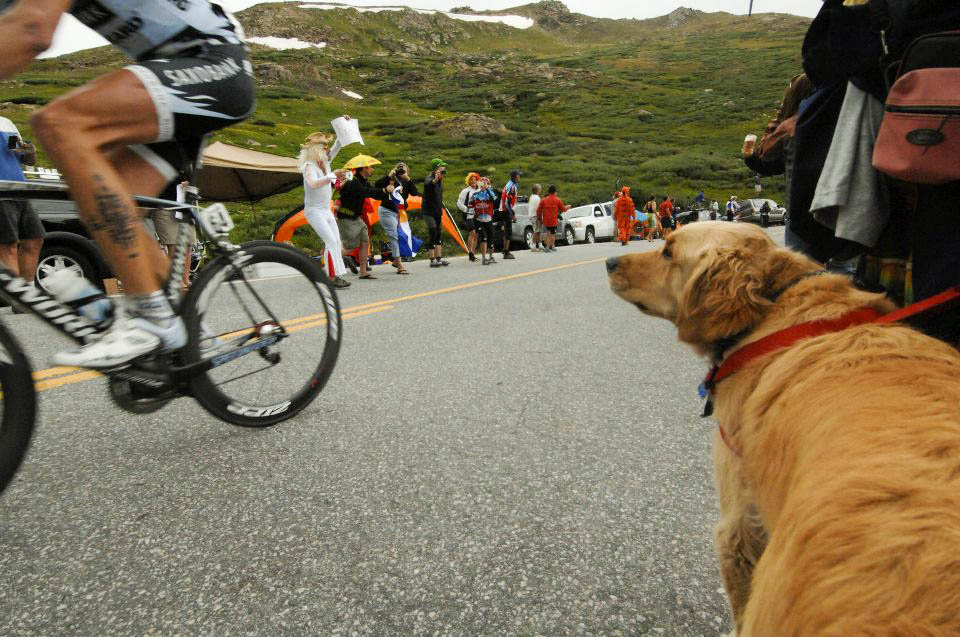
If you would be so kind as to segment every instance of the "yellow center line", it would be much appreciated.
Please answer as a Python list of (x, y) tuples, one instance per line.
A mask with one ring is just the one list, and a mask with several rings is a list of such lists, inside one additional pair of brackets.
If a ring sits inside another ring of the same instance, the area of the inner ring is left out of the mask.
[[(38, 380), (35, 385), (35, 391), (40, 392), (46, 391), (62, 386), (81, 382), (95, 378), (100, 377), (101, 373), (97, 371), (73, 367), (54, 367), (34, 374), (34, 378)], [(346, 320), (393, 309), (393, 306), (382, 306), (359, 312), (351, 312), (343, 315), (342, 319)], [(296, 325), (286, 330), (289, 332), (293, 332), (326, 324), (326, 319)], [(68, 371), (72, 373), (54, 378), (50, 378)], [(49, 378), (48, 380), (39, 380), (42, 378)]]
[[(603, 262), (606, 258), (598, 258), (487, 279), (360, 305), (341, 309), (342, 319), (356, 318), (392, 309), (394, 304), (473, 288), (581, 266)], [(34, 372), (33, 376), (36, 381), (35, 387), (38, 392), (44, 391), (65, 385), (88, 380), (101, 376), (99, 372), (73, 367), (59, 366)], [(281, 321), (289, 333), (326, 324), (325, 312)], [(225, 339), (243, 334), (244, 330), (222, 335)]]

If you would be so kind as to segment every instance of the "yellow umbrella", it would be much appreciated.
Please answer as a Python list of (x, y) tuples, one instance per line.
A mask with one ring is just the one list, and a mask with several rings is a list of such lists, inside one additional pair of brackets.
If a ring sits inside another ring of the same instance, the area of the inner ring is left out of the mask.
[(375, 158), (369, 155), (359, 154), (351, 159), (344, 165), (344, 169), (353, 170), (360, 168), (378, 165), (382, 163)]

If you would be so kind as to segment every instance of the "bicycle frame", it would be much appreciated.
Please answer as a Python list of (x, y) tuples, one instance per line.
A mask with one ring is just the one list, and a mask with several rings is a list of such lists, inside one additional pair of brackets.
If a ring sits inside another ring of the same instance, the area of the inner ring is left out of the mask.
[[(80, 313), (18, 277), (0, 263), (0, 297), (25, 308), (55, 329), (80, 344), (85, 344), (99, 339), (107, 329), (98, 326)], [(138, 206), (154, 207), (187, 212), (215, 254), (227, 256), (238, 269), (243, 265), (243, 252), (237, 246), (219, 238), (224, 233), (216, 228), (202, 215), (196, 201), (181, 203), (147, 196), (134, 196)], [(69, 200), (69, 190), (66, 184), (46, 182), (37, 183), (0, 180), (0, 198), (20, 200), (39, 199)], [(189, 377), (276, 343), (280, 337), (272, 335), (250, 344), (237, 343), (237, 347), (221, 354), (183, 367), (172, 367), (164, 370), (167, 374)], [(183, 276), (186, 251), (190, 249), (189, 234), (184, 221), (179, 230), (164, 291), (174, 310), (179, 313), (181, 304), (181, 283)], [(255, 290), (243, 279), (249, 290), (263, 308), (267, 307)]]

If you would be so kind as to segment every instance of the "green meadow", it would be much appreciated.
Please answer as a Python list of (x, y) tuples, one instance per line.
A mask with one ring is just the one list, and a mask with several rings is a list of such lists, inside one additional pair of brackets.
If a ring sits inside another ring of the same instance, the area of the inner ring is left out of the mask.
[[(743, 197), (753, 194), (753, 175), (738, 158), (744, 133), (759, 133), (775, 110), (788, 79), (800, 71), (800, 46), (808, 20), (771, 14), (748, 17), (682, 11), (654, 20), (606, 20), (571, 14), (558, 2), (546, 1), (496, 13), (531, 16), (537, 25), (525, 30), (492, 23), (475, 23), (409, 11), (359, 12), (353, 9), (303, 10), (296, 3), (259, 5), (237, 14), (250, 36), (275, 36), (327, 43), (327, 47), (278, 51), (254, 44), (252, 57), (258, 76), (258, 108), (251, 119), (217, 134), (218, 141), (294, 157), (308, 132), (329, 129), (329, 121), (345, 112), (359, 120), (368, 152), (388, 166), (403, 159), (421, 181), (433, 156), (449, 163), (445, 200), (452, 209), (467, 171), (480, 171), (501, 187), (514, 167), (523, 170), (522, 192), (528, 193), (531, 183), (556, 184), (567, 204), (610, 200), (616, 184), (630, 185), (635, 199), (666, 193), (687, 202), (701, 190), (722, 204), (731, 193)], [(127, 62), (118, 54), (104, 47), (38, 62), (13, 80), (0, 82), (0, 114), (13, 120), (26, 138), (31, 139), (30, 112), (58, 96)], [(268, 237), (276, 220), (302, 202), (302, 188), (251, 205), (233, 204), (236, 241)], [(764, 179), (764, 195), (783, 201), (782, 179)], [(294, 241), (309, 251), (321, 245), (311, 231), (302, 229)], [(346, 161), (356, 149), (348, 147), (336, 163)], [(413, 217), (414, 232), (423, 235), (419, 220)], [(363, 96), (362, 101), (346, 96), (343, 89)]]

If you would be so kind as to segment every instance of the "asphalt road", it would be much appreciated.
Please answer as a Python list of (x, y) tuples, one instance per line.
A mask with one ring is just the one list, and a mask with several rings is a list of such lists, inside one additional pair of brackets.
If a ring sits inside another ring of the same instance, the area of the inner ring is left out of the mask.
[[(294, 420), (261, 431), (223, 425), (185, 398), (150, 416), (134, 417), (112, 406), (102, 378), (53, 372), (41, 385), (39, 422), (33, 446), (17, 479), (0, 499), (0, 635), (250, 634), (392, 635), (397, 634), (506, 635), (622, 634), (715, 635), (730, 627), (710, 541), (715, 509), (711, 486), (710, 431), (695, 390), (706, 366), (677, 341), (670, 325), (646, 317), (608, 291), (603, 259), (660, 244), (562, 246), (556, 254), (517, 253), (517, 259), (485, 267), (458, 258), (442, 270), (411, 262), (411, 276), (399, 277), (379, 266), (377, 281), (357, 281), (339, 296), (345, 311), (343, 350), (332, 379), (317, 401)], [(28, 347), (37, 371), (65, 340), (28, 317), (5, 312), (3, 319)]]

